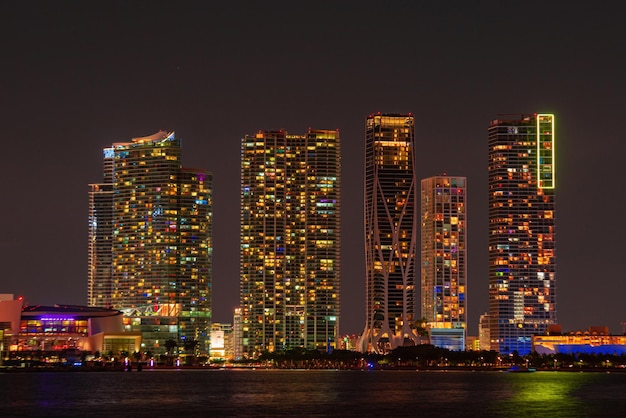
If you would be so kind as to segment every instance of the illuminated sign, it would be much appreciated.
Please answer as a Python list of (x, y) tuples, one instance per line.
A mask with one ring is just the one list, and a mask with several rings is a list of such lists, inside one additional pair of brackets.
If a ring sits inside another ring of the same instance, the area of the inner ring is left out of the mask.
[(537, 177), (538, 187), (542, 189), (554, 189), (555, 185), (555, 143), (554, 114), (536, 114), (536, 133), (537, 155)]
[(76, 318), (70, 317), (41, 317), (40, 320), (43, 321), (68, 321), (73, 320)]

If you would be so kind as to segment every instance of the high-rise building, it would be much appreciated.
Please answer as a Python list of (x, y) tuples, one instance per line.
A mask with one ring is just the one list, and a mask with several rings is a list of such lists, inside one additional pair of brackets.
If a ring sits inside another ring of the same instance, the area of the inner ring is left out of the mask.
[(551, 113), (502, 117), (492, 121), (488, 129), (489, 147), (488, 183), (489, 187), (489, 313), (491, 348), (505, 354), (516, 352), (522, 356), (531, 352), (531, 337), (535, 334), (543, 334), (550, 324), (556, 324), (555, 231), (555, 117)]
[(479, 330), (479, 342), (480, 346), (479, 349), (488, 351), (491, 350), (490, 327), (490, 318), (488, 313), (480, 315), (478, 328)]
[(243, 330), (242, 321), (241, 308), (237, 307), (234, 311), (233, 318), (233, 358), (236, 360), (240, 360), (244, 358), (243, 345)]
[(103, 308), (111, 308), (112, 282), (112, 233), (113, 211), (112, 204), (113, 184), (100, 183), (98, 184), (90, 184), (91, 189), (89, 193), (89, 232), (88, 255), (89, 259), (88, 282), (88, 305)]
[(153, 135), (134, 139), (130, 142), (114, 144), (104, 150), (104, 183), (91, 185), (89, 227), (89, 284), (88, 295), (90, 305), (112, 307), (123, 311), (125, 328), (129, 331), (142, 331), (145, 348), (156, 354), (164, 352), (166, 340), (173, 339), (180, 346), (198, 343), (196, 348), (204, 352), (208, 350), (211, 315), (212, 192), (211, 175), (204, 170), (183, 168), (181, 164), (182, 142), (171, 132), (160, 131)]
[(466, 233), (467, 229), (466, 218), (466, 178), (442, 175), (421, 180), (421, 282), (422, 318), (426, 322), (432, 345), (460, 352), (465, 349), (466, 318), (466, 300), (467, 244)]
[(416, 274), (418, 267), (418, 225), (419, 215), (417, 203), (419, 190), (415, 169), (414, 134), (414, 117), (410, 114), (379, 114), (367, 116), (366, 123), (365, 174), (365, 247), (366, 277), (366, 325), (359, 341), (359, 350), (363, 352), (387, 352), (400, 346), (418, 344), (420, 339), (416, 331)]
[(112, 282), (113, 200), (113, 175), (114, 149), (110, 147), (103, 150), (103, 182), (90, 184), (89, 199), (89, 231), (88, 254), (89, 259), (88, 282), (88, 305), (105, 308), (111, 308)]
[(247, 135), (242, 139), (241, 158), (241, 219), (240, 290), (244, 353), (249, 356), (255, 356), (265, 351), (273, 352), (302, 347), (308, 349), (329, 350), (337, 347), (340, 296), (340, 139), (338, 130), (310, 130), (304, 135), (295, 135), (282, 131), (262, 131), (254, 135)]

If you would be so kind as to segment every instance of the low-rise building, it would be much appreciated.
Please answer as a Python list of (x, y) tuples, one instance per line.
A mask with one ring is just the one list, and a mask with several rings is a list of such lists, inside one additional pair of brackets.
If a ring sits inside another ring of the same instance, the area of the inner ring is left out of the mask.
[(0, 322), (2, 326), (2, 358), (29, 357), (41, 359), (57, 357), (59, 353), (79, 353), (117, 355), (127, 355), (141, 351), (141, 334), (124, 332), (122, 312), (112, 309), (72, 305), (55, 305), (51, 306), (33, 305), (22, 306), (22, 299), (13, 299), (12, 295), (4, 295), (0, 300)]
[(612, 354), (617, 355), (626, 354), (626, 335), (610, 335), (608, 327), (590, 327), (588, 330), (571, 332), (566, 334), (562, 334), (559, 329), (553, 329), (545, 335), (536, 335), (532, 337), (533, 350), (539, 354), (554, 354), (558, 353), (567, 354)]

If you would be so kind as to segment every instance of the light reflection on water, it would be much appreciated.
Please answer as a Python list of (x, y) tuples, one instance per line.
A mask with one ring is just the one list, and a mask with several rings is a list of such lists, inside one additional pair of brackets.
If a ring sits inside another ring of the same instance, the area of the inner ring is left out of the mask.
[(545, 372), (525, 373), (482, 372), (348, 371), (247, 370), (155, 371), (146, 370), (142, 372), (58, 373), (0, 373), (0, 416), (173, 416), (178, 415), (201, 416), (413, 416), (428, 414), (439, 416), (496, 417), (524, 416), (577, 417), (622, 416), (626, 405), (626, 374)]
[(519, 415), (533, 416), (586, 417), (615, 416), (626, 416), (626, 374), (586, 373), (539, 372), (528, 374), (510, 376), (508, 383), (512, 392), (511, 396), (501, 401), (498, 406), (503, 410), (515, 411)]
[(515, 411), (531, 417), (540, 415), (557, 416), (587, 416), (587, 409), (584, 403), (576, 397), (576, 390), (583, 385), (588, 376), (576, 374), (567, 374), (552, 372), (546, 372), (521, 375), (517, 374), (510, 377), (509, 381), (511, 396), (503, 400), (498, 406), (504, 410)]

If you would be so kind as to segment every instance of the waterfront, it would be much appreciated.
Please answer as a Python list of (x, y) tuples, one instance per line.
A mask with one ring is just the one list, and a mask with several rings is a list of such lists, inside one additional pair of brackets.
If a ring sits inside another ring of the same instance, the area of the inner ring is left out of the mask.
[(414, 416), (428, 414), (439, 416), (500, 416), (599, 417), (624, 416), (626, 409), (626, 373), (539, 372), (531, 373), (379, 370), (374, 371), (298, 370), (147, 370), (142, 372), (62, 373), (0, 373), (0, 416), (102, 416), (266, 416)]

